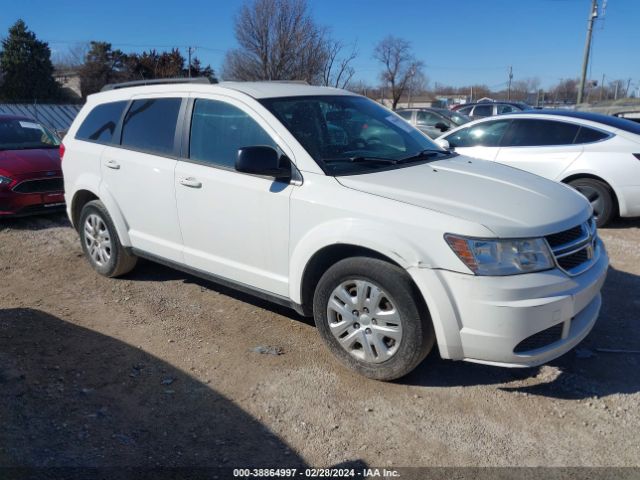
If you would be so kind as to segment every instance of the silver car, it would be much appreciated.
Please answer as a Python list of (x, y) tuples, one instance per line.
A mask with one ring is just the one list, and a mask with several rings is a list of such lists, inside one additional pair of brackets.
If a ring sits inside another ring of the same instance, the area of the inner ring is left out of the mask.
[(442, 108), (408, 108), (396, 110), (396, 113), (427, 135), (431, 138), (436, 138), (440, 136), (445, 132), (458, 127), (472, 120), (466, 115), (457, 112)]

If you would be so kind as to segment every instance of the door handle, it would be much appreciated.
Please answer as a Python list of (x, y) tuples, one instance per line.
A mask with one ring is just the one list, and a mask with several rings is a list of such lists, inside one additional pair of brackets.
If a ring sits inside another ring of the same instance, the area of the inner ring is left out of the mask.
[(180, 184), (191, 188), (200, 188), (202, 187), (202, 183), (193, 177), (186, 177), (188, 178), (183, 178), (179, 180)]
[(105, 166), (112, 169), (120, 169), (120, 165), (117, 161), (113, 160), (108, 160), (107, 162), (106, 160)]

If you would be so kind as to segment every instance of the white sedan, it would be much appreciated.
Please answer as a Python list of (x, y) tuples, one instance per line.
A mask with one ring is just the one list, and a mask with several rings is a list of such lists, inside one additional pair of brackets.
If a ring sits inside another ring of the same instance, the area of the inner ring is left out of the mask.
[(466, 124), (439, 137), (437, 143), (446, 148), (453, 148), (460, 154), (497, 162), (531, 172), (572, 186), (588, 198), (592, 205), (599, 226), (603, 226), (615, 216), (627, 217), (640, 216), (640, 124), (620, 118), (593, 113), (555, 110), (540, 110), (531, 112), (522, 112), (491, 117)]

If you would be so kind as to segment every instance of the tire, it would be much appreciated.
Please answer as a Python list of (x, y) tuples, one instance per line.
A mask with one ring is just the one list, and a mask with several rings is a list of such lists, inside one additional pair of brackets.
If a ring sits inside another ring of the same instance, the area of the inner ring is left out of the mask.
[(590, 178), (580, 178), (569, 182), (569, 185), (585, 196), (591, 204), (593, 208), (597, 226), (602, 227), (609, 223), (616, 214), (616, 208), (612, 190), (605, 182)]
[[(121, 244), (113, 222), (103, 203), (98, 200), (94, 200), (87, 203), (81, 210), (79, 226), (79, 233), (83, 250), (91, 266), (100, 274), (107, 277), (118, 277), (131, 271), (137, 263), (137, 257), (128, 253)], [(99, 241), (102, 247), (97, 246)]]
[(409, 373), (426, 357), (434, 345), (435, 337), (430, 317), (417, 289), (406, 272), (401, 268), (379, 259), (364, 257), (354, 257), (339, 261), (327, 270), (320, 279), (315, 291), (313, 305), (315, 323), (323, 340), (342, 364), (369, 378), (386, 381), (399, 378)]

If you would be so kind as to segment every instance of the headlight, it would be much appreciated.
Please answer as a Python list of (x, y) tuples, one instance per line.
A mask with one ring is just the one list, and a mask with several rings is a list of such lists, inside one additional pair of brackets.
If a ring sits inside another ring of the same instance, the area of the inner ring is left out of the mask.
[(10, 178), (2, 176), (0, 176), (0, 186), (5, 186), (11, 184), (13, 180)]
[(461, 260), (477, 275), (491, 275), (495, 276), (520, 274), (550, 269), (554, 267), (554, 261), (545, 240), (541, 238), (505, 240), (476, 239), (447, 234), (445, 238), (448, 244)]

